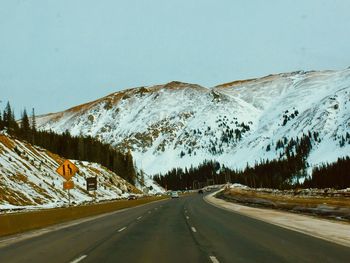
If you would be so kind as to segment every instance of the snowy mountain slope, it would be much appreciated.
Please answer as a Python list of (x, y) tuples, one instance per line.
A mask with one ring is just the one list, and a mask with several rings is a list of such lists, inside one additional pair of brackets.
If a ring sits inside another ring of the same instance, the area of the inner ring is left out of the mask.
[[(54, 171), (63, 162), (62, 158), (43, 149), (18, 140), (3, 133), (0, 136), (0, 210), (26, 208), (42, 208), (62, 206), (67, 200), (67, 193), (62, 186), (64, 179)], [(85, 178), (90, 177), (97, 177), (98, 183), (98, 189), (96, 193), (97, 200), (104, 200), (117, 199), (126, 197), (131, 193), (139, 193), (141, 192), (120, 177), (99, 164), (94, 163), (73, 161), (80, 170), (73, 178), (75, 184), (75, 188), (70, 190), (72, 202), (79, 203), (93, 200), (92, 192), (87, 192)]]
[[(208, 89), (194, 84), (175, 82), (157, 86), (136, 88), (114, 93), (101, 99), (58, 113), (37, 117), (39, 129), (55, 131), (61, 133), (67, 130), (74, 135), (91, 135), (124, 151), (131, 149), (137, 165), (149, 175), (166, 171), (172, 168), (196, 166), (206, 160), (217, 160), (226, 166), (234, 168), (243, 168), (248, 163), (252, 165), (260, 160), (280, 158), (284, 150), (276, 147), (277, 141), (300, 137), (305, 133), (316, 133), (317, 137), (313, 142), (313, 148), (308, 159), (309, 165), (315, 165), (327, 161), (331, 162), (337, 158), (350, 154), (350, 138), (347, 140), (347, 133), (350, 129), (350, 69), (339, 71), (319, 71), (278, 74), (256, 79), (228, 83)], [(346, 143), (341, 142), (345, 137)]]

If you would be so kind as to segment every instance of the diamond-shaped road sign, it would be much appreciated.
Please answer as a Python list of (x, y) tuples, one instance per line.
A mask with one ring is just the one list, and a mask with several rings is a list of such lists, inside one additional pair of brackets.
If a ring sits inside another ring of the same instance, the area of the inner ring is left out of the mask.
[(71, 162), (69, 160), (65, 160), (57, 169), (56, 172), (66, 179), (68, 181), (73, 177), (76, 172), (78, 172), (78, 168)]

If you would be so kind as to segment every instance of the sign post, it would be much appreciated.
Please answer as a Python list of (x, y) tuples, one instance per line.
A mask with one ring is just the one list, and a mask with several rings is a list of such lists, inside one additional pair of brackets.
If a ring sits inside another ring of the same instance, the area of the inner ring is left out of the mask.
[(74, 183), (71, 179), (75, 174), (75, 173), (79, 171), (79, 170), (73, 163), (68, 160), (66, 160), (57, 168), (56, 172), (62, 176), (62, 177), (67, 181), (63, 182), (63, 189), (67, 190), (68, 196), (68, 203), (70, 207), (70, 189), (73, 189), (74, 187)]
[(68, 199), (69, 205), (70, 207), (70, 189), (73, 189), (74, 187), (74, 182), (70, 180), (68, 181), (63, 182), (63, 189), (67, 190), (68, 195)]

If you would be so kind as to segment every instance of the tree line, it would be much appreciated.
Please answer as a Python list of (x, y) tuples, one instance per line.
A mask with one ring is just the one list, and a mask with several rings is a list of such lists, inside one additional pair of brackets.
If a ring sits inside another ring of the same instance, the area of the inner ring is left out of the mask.
[[(300, 138), (287, 140), (287, 139), (277, 141), (276, 150), (284, 149), (280, 159), (270, 160), (263, 160), (253, 166), (247, 165), (243, 170), (236, 170), (225, 167), (214, 161), (205, 161), (196, 168), (184, 169), (176, 168), (164, 174), (155, 175), (154, 180), (167, 189), (178, 190), (197, 188), (205, 185), (209, 183), (222, 184), (227, 182), (244, 184), (250, 187), (256, 187), (282, 189), (305, 188), (323, 188), (327, 187), (339, 189), (350, 187), (350, 157), (343, 158), (332, 164), (325, 164), (313, 169), (311, 177), (308, 177), (306, 170), (309, 166), (306, 160), (312, 148), (312, 142), (319, 140), (318, 134), (309, 132)], [(299, 182), (298, 178), (306, 178), (303, 184)]]
[(309, 188), (313, 187), (322, 188), (329, 188), (344, 189), (350, 187), (350, 157), (349, 156), (342, 158), (338, 158), (337, 162), (330, 164), (322, 164), (321, 166), (314, 168), (312, 173), (312, 177), (305, 180), (303, 186)]
[(265, 160), (252, 167), (248, 165), (242, 170), (235, 170), (224, 166), (215, 161), (205, 161), (200, 165), (198, 167), (187, 169), (176, 168), (164, 174), (155, 175), (153, 178), (156, 182), (167, 189), (180, 190), (196, 188), (204, 186), (208, 184), (223, 184), (229, 182), (234, 183), (238, 183), (252, 187), (261, 187), (268, 188), (287, 189), (293, 187), (292, 179), (304, 175), (302, 171), (299, 170), (297, 165), (298, 161), (296, 157), (282, 160)]
[(17, 123), (14, 112), (9, 102), (8, 102), (2, 114), (0, 112), (0, 130), (6, 129), (9, 134), (33, 144), (44, 148), (67, 159), (73, 159), (83, 161), (96, 162), (106, 167), (120, 176), (129, 182), (135, 185), (136, 175), (133, 160), (131, 153), (129, 152), (125, 154), (118, 151), (114, 148), (107, 144), (105, 144), (90, 136), (73, 136), (67, 131), (62, 134), (58, 134), (51, 131), (39, 131), (36, 127), (36, 121), (34, 108), (32, 111), (32, 116), (29, 117), (25, 108), (20, 119)]

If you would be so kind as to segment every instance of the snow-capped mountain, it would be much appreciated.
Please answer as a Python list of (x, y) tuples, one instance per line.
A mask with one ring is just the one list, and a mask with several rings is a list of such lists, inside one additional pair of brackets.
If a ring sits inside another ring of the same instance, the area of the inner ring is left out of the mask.
[(307, 160), (311, 166), (324, 162), (331, 162), (342, 156), (350, 155), (350, 69), (339, 71), (324, 71), (296, 72), (272, 75), (261, 78), (231, 82), (211, 88), (205, 88), (198, 85), (176, 82), (155, 86), (130, 89), (111, 94), (101, 99), (57, 113), (37, 117), (38, 128), (45, 130), (51, 130), (61, 133), (67, 130), (73, 135), (91, 135), (124, 151), (131, 150), (138, 167), (148, 174), (163, 173), (174, 167), (185, 167), (196, 166), (206, 160), (216, 160), (230, 168), (243, 168), (248, 164), (253, 165), (263, 159), (274, 159), (283, 157), (283, 149), (275, 146), (279, 140), (286, 141), (300, 137), (309, 132), (314, 135), (313, 148)]
[[(64, 179), (56, 173), (56, 169), (64, 160), (59, 156), (37, 146), (33, 146), (25, 141), (21, 141), (10, 136), (5, 133), (0, 133), (0, 210), (22, 209), (45, 208), (58, 207), (67, 204), (67, 193), (63, 188), (63, 183)], [(130, 193), (142, 193), (140, 191), (116, 174), (99, 164), (87, 162), (83, 162), (71, 160), (80, 170), (72, 179), (75, 185), (74, 189), (70, 190), (72, 202), (77, 204), (92, 201), (93, 197), (93, 193), (86, 190), (86, 177), (97, 177), (98, 187), (96, 194), (96, 201), (116, 199), (120, 199), (124, 197), (128, 197)]]

